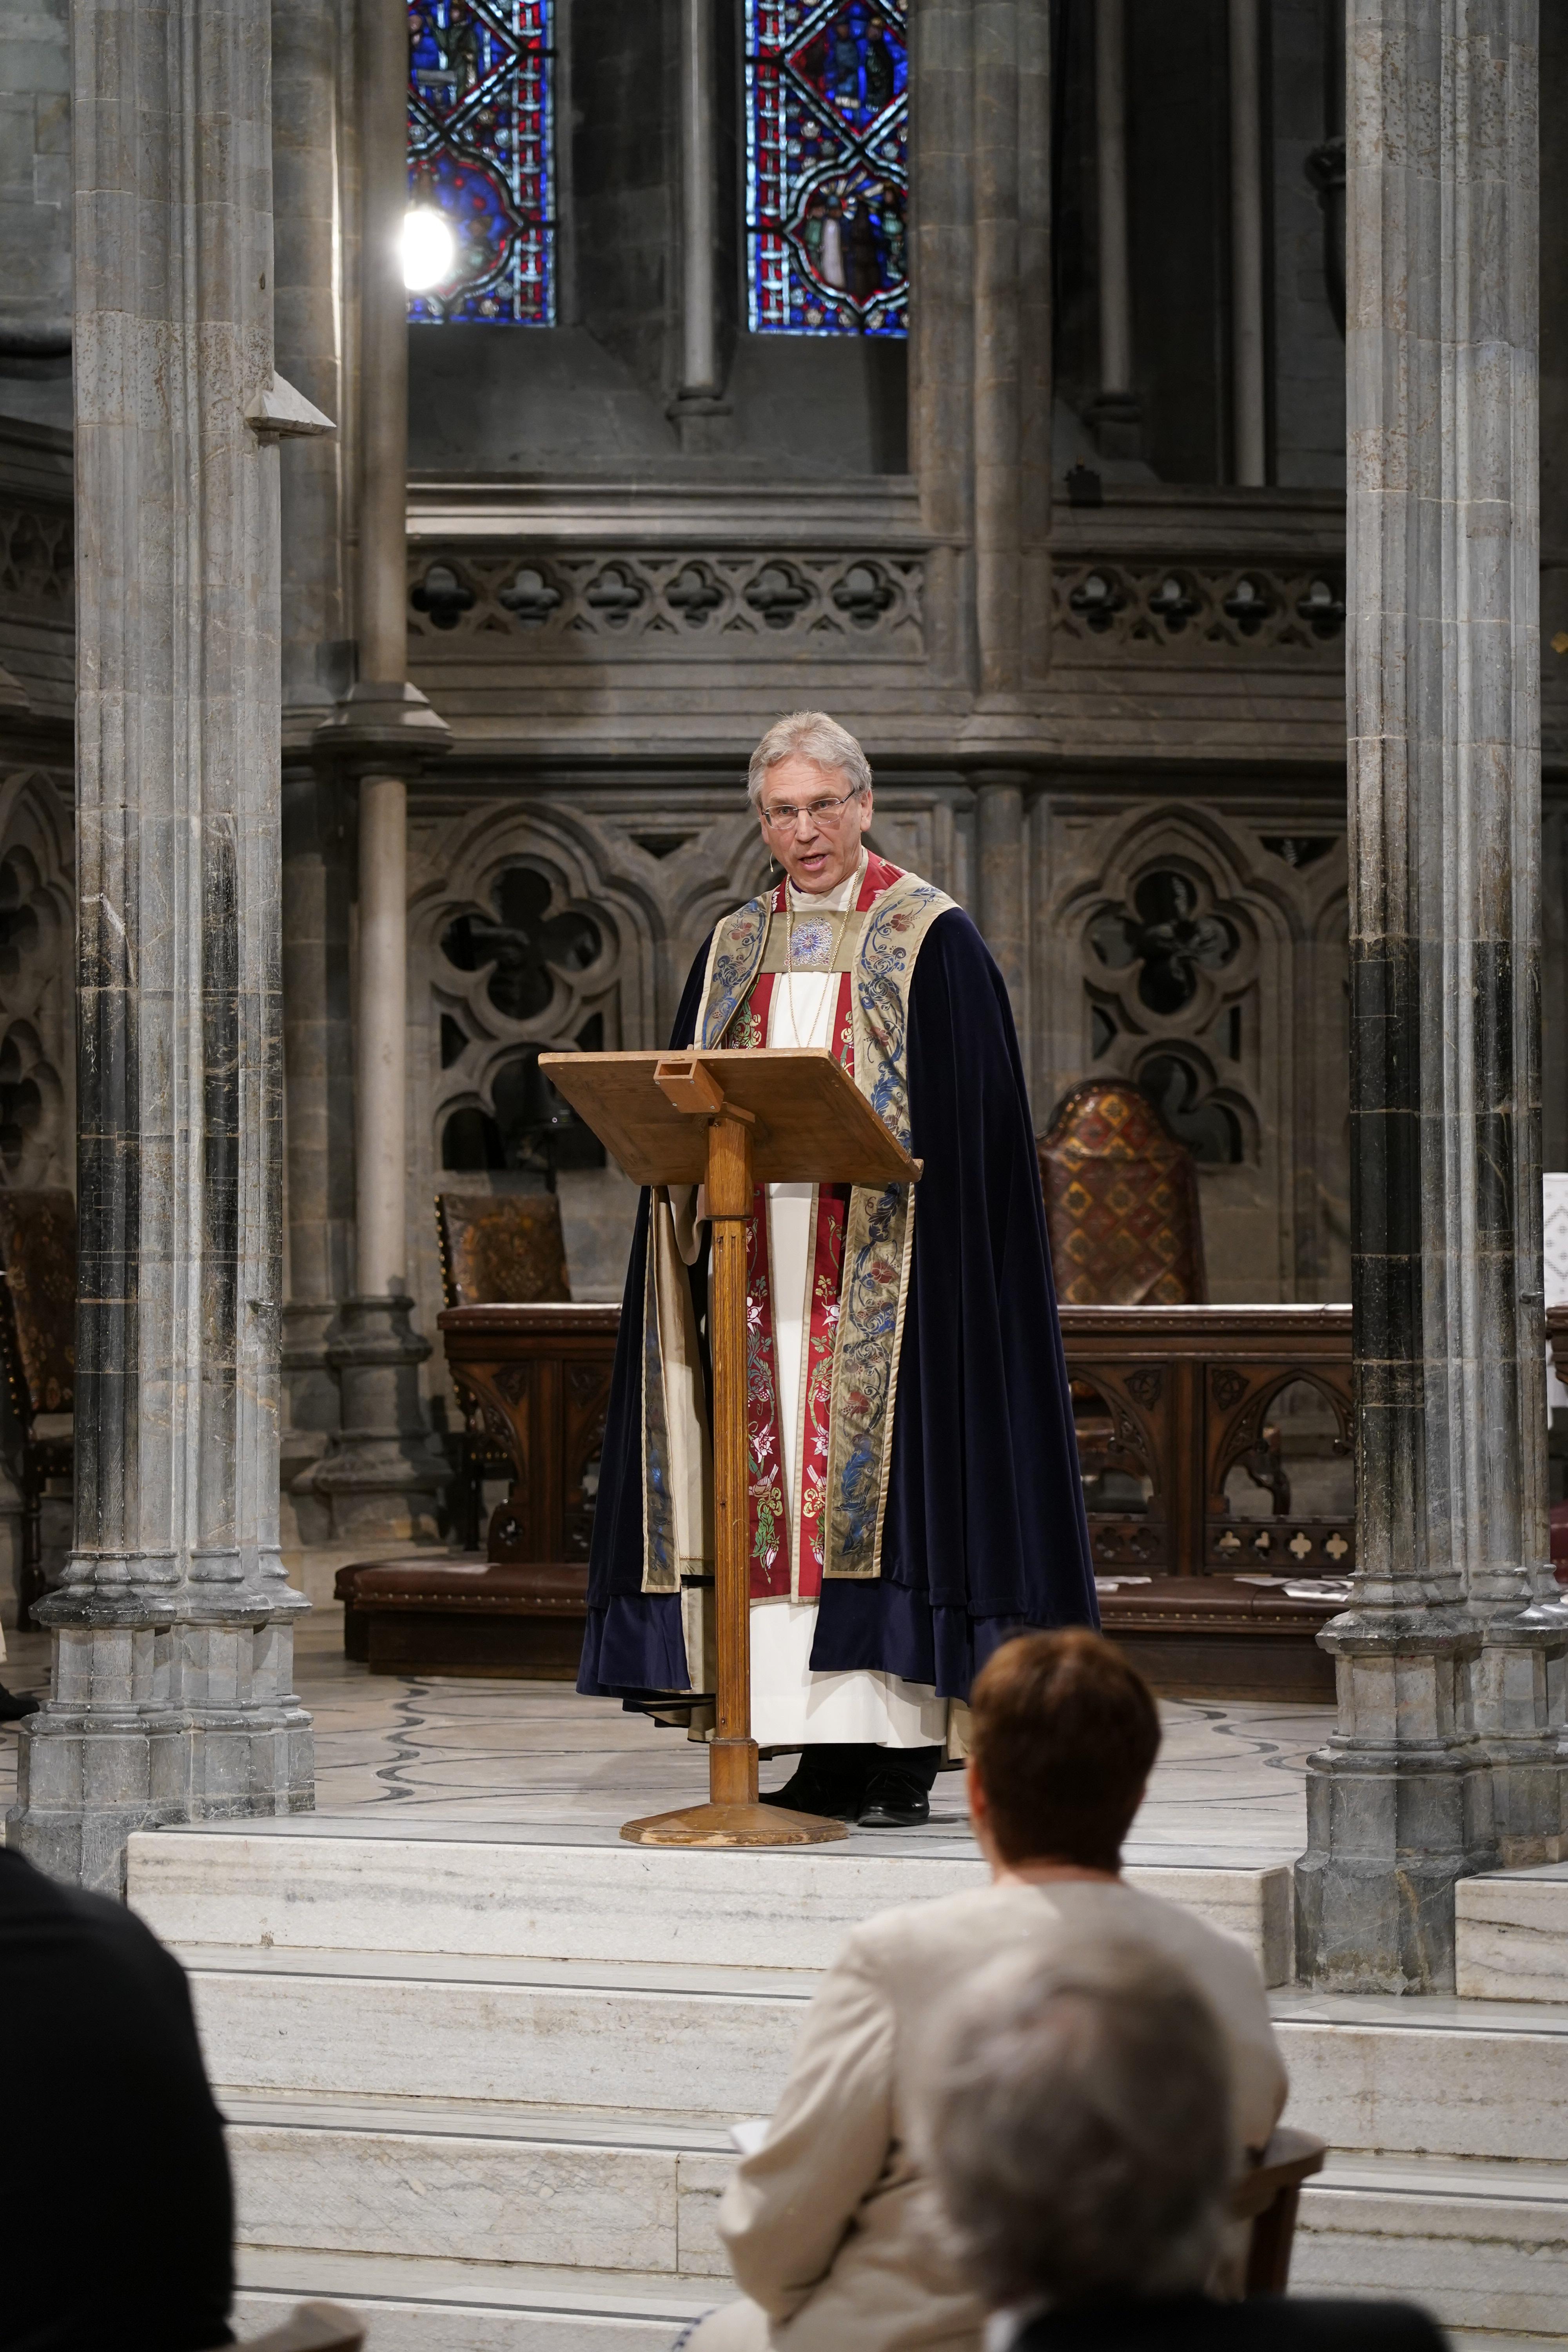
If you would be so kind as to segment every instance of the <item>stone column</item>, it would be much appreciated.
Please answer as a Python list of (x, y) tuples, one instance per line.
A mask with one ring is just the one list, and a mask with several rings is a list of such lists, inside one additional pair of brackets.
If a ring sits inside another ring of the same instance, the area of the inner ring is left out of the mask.
[(407, 21), (404, 0), (362, 0), (359, 26), (360, 155), (362, 186), (357, 604), (358, 681), (314, 740), (358, 786), (360, 929), (355, 1020), (355, 1294), (343, 1302), (329, 1355), (342, 1380), (342, 1429), (308, 1485), (328, 1505), (333, 1536), (402, 1537), (433, 1534), (436, 1499), (450, 1472), (426, 1423), (417, 1375), (431, 1345), (412, 1330), (406, 1283), (406, 1090), (403, 1080), (406, 1002), (405, 807), (407, 782), (449, 747), (449, 730), (406, 677), (407, 327), (401, 235), (408, 201), (405, 156)]
[(912, 299), (910, 352), (910, 452), (931, 537), (924, 604), (931, 674), (976, 695), (984, 713), (981, 736), (997, 739), (1000, 757), (1040, 741), (1037, 689), (1049, 667), (1050, 359), (1049, 274), (1049, 58), (1047, 0), (923, 0), (910, 16)]
[(1035, 0), (973, 0), (973, 306), (975, 596), (981, 696), (988, 700), (1014, 697), (1044, 662), (1048, 624), (1049, 426), (1050, 396), (1049, 326), (1048, 32), (1046, 12)]
[(120, 1892), (128, 1834), (159, 1822), (295, 1811), (312, 1804), (311, 1729), (291, 1690), (292, 1622), (304, 1601), (286, 1585), (278, 1543), (280, 1074), (279, 859), (279, 432), (331, 429), (273, 371), (269, 16), (265, 0), (74, 0), (72, 12), (78, 547), (79, 1181), (80, 1223), (74, 1544), (62, 1585), (37, 1610), (54, 1637), (50, 1699), (22, 1729), (18, 1794), (7, 1840), (61, 1876)]
[(909, 343), (910, 467), (919, 486), (923, 526), (931, 538), (926, 581), (927, 654), (934, 677), (971, 690), (976, 682), (973, 622), (974, 457), (973, 408), (974, 175), (973, 172), (973, 12), (969, 0), (921, 0), (910, 17), (911, 304)]
[(1262, 487), (1267, 479), (1263, 223), (1264, 214), (1261, 121), (1261, 67), (1258, 0), (1229, 0), (1229, 85), (1233, 441), (1235, 481), (1241, 486)]
[(718, 341), (714, 23), (712, 0), (680, 0), (679, 112), (681, 189), (681, 361), (679, 387), (669, 411), (686, 452), (700, 455), (719, 446), (731, 406), (722, 399)]
[[(1030, 780), (1026, 772), (987, 769), (974, 772), (971, 778), (976, 793), (976, 922), (1005, 980), (1021, 1038), (1026, 1030), (1027, 940), (1026, 937), (1024, 797)], [(1025, 1067), (1031, 1066), (1026, 1050)]]
[[(312, 754), (312, 738), (346, 684), (348, 482), (353, 460), (353, 433), (292, 444), (281, 451), (283, 754), (283, 973), (287, 1172), (287, 1283), (283, 1326), (285, 1533), (317, 1538), (327, 1531), (321, 1506), (290, 1490), (301, 1470), (314, 1467), (341, 1421), (339, 1381), (326, 1356), (341, 1300), (352, 1287), (353, 1194), (352, 1063), (349, 1027), (349, 898), (342, 789), (330, 763)], [(345, 40), (342, 8), (314, 0), (272, 0), (277, 345), (282, 372), (332, 416), (353, 414), (345, 401), (343, 189), (349, 166), (339, 90), (352, 87), (352, 45)]]
[(1534, 0), (1352, 0), (1349, 28), (1349, 665), (1352, 868), (1353, 1286), (1358, 1394), (1358, 1573), (1352, 1606), (1321, 1637), (1336, 1659), (1340, 1723), (1308, 1772), (1310, 1848), (1298, 1868), (1304, 1972), (1325, 1988), (1429, 1991), (1453, 1984), (1453, 1882), (1495, 1863), (1552, 1860), (1563, 1852), (1563, 1657), (1568, 1633), (1546, 1559), (1539, 1153), (1536, 68)]
[(1132, 347), (1126, 153), (1125, 0), (1095, 0), (1096, 186), (1098, 218), (1097, 247), (1100, 345), (1100, 391), (1086, 414), (1102, 454), (1115, 458), (1142, 456), (1141, 409), (1132, 389)]

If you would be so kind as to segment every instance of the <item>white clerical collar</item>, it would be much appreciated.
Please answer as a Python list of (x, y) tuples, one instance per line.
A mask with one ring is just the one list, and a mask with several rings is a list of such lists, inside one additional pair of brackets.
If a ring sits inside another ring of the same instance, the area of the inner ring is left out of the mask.
[(786, 882), (786, 904), (792, 911), (840, 912), (852, 906), (863, 881), (868, 863), (868, 854), (863, 847), (855, 871), (833, 892), (820, 895), (808, 894), (799, 891), (792, 879)]

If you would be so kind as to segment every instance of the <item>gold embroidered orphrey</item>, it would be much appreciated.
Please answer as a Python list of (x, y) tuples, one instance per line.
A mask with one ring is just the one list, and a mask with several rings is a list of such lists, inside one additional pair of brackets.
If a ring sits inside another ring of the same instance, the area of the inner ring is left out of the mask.
[[(851, 1187), (846, 1224), (841, 1296), (832, 1378), (824, 1578), (871, 1580), (879, 1575), (887, 1485), (913, 1235), (913, 1187), (892, 1183), (885, 1188)], [(645, 1297), (643, 1378), (644, 1591), (693, 1594), (689, 1580), (712, 1573), (711, 1493), (697, 1336), (685, 1268), (690, 1258), (689, 1220), (662, 1191), (652, 1201)], [(909, 995), (917, 956), (932, 922), (956, 902), (914, 875), (900, 874), (852, 922), (844, 958), (849, 971), (855, 1084), (907, 1150), (910, 1145), (908, 1065)], [(773, 926), (771, 898), (750, 902), (718, 926), (711, 944), (697, 1033), (699, 1046), (719, 1048), (767, 961)], [(689, 1656), (695, 1670), (707, 1643), (700, 1608), (688, 1607)], [(691, 1686), (710, 1687), (698, 1670)]]

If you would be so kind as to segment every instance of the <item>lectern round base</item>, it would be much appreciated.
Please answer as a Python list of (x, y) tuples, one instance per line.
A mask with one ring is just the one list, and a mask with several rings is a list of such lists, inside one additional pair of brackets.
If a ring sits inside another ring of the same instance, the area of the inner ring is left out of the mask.
[(727, 1804), (707, 1803), (628, 1822), (618, 1832), (624, 1842), (660, 1846), (754, 1847), (800, 1846), (839, 1841), (847, 1835), (846, 1824), (831, 1819), (759, 1804)]

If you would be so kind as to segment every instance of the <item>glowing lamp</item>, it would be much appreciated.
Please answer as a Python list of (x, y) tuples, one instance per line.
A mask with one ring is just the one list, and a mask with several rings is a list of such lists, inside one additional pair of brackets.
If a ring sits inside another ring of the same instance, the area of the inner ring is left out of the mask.
[(405, 283), (408, 291), (422, 292), (437, 286), (452, 275), (457, 258), (456, 238), (444, 213), (432, 205), (421, 205), (407, 211), (403, 226), (403, 261)]

